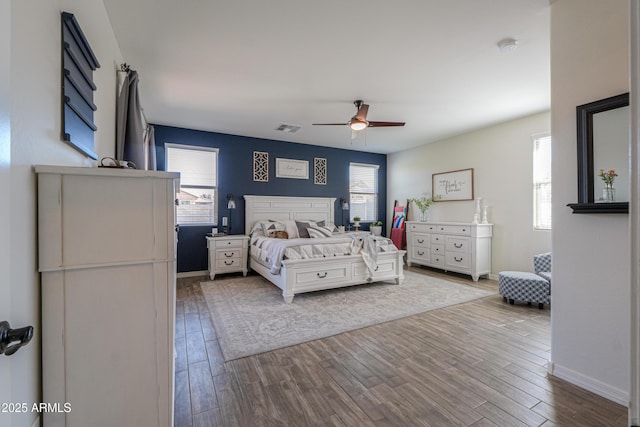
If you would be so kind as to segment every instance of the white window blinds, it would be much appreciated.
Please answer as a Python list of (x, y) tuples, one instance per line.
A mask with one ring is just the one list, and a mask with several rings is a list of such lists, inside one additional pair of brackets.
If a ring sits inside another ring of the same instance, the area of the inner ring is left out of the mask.
[(552, 201), (551, 197), (552, 193), (551, 170), (551, 136), (547, 135), (539, 137), (534, 137), (534, 143), (533, 158), (534, 210), (533, 214), (534, 220), (534, 229), (551, 230), (552, 222)]
[(195, 223), (217, 224), (217, 164), (218, 150), (213, 148), (189, 146), (177, 144), (165, 144), (166, 160), (166, 171), (180, 172), (180, 191), (177, 196), (179, 204), (176, 209), (177, 220), (178, 224)]
[(361, 221), (374, 221), (378, 220), (377, 215), (378, 172), (380, 166), (378, 165), (351, 163), (350, 168), (349, 190), (350, 194), (350, 216), (352, 221), (354, 217), (359, 217)]

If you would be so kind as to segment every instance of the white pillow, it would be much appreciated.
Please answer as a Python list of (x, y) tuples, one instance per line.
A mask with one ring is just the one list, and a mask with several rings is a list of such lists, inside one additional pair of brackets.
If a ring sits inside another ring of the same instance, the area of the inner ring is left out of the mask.
[(286, 220), (282, 222), (284, 222), (286, 229), (287, 232), (289, 236), (289, 239), (292, 239), (299, 238), (298, 227), (297, 229), (296, 222), (293, 220)]

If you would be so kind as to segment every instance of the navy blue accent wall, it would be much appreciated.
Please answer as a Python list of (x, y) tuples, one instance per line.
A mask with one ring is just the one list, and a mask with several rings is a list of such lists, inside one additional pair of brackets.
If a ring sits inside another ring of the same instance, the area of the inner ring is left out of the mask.
[[(386, 155), (317, 146), (187, 129), (158, 125), (154, 125), (158, 169), (164, 170), (165, 156), (164, 143), (170, 143), (219, 148), (218, 188), (218, 217), (229, 216), (226, 206), (226, 194), (233, 194), (238, 208), (231, 212), (231, 234), (244, 234), (244, 195), (304, 196), (319, 197), (336, 197), (335, 220), (336, 225), (342, 224), (343, 212), (339, 203), (340, 197), (349, 198), (349, 163), (353, 162), (379, 165), (378, 212), (379, 219), (386, 219)], [(178, 272), (207, 270), (206, 233), (211, 232), (211, 226), (196, 226), (182, 225), (178, 234)], [(275, 158), (305, 160), (309, 162), (309, 180), (275, 178)], [(253, 182), (253, 155), (254, 151), (269, 152), (269, 182)], [(327, 185), (314, 185), (313, 173), (314, 157), (327, 158)], [(345, 212), (344, 221), (348, 221), (348, 212)]]

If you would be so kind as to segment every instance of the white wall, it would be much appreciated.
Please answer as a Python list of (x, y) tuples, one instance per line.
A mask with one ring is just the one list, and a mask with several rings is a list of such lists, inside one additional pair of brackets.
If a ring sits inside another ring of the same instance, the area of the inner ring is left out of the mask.
[[(10, 42), (11, 23), (10, 18), (10, 2), (2, 1), (0, 5), (0, 200), (9, 200), (10, 196), (10, 115), (10, 82), (9, 78)], [(11, 320), (10, 288), (9, 284), (10, 280), (10, 245), (7, 226), (10, 222), (10, 203), (0, 203), (0, 223), (5, 225), (0, 235), (0, 321)], [(0, 360), (0, 377), (5, 385), (0, 388), (0, 402), (11, 402), (11, 359), (1, 356), (4, 360)], [(0, 426), (4, 426), (3, 414), (0, 414)]]
[[(60, 11), (74, 13), (102, 67), (93, 74), (98, 90), (94, 94), (94, 102), (98, 108), (94, 118), (98, 129), (95, 135), (95, 150), (100, 157), (115, 154), (115, 114), (116, 70), (122, 61), (120, 51), (101, 0), (66, 0), (30, 1), (10, 2), (11, 36), (10, 79), (11, 96), (10, 119), (10, 225), (5, 226), (10, 250), (10, 280), (0, 282), (1, 294), (9, 292), (11, 300), (11, 326), (35, 325), (36, 331), (32, 344), (22, 349), (11, 358), (13, 377), (10, 402), (41, 402), (40, 367), (40, 349), (39, 276), (37, 272), (36, 179), (32, 169), (33, 164), (49, 164), (86, 166), (94, 164), (60, 139), (61, 128)], [(31, 426), (38, 414), (28, 414), (14, 415), (9, 424), (8, 415), (0, 413), (0, 425)]]
[[(533, 229), (533, 135), (550, 132), (550, 114), (545, 112), (493, 126), (416, 148), (387, 155), (389, 213), (395, 200), (403, 201), (419, 196), (424, 192), (431, 194), (432, 174), (474, 167), (474, 183), (475, 197), (483, 197), (482, 203), (488, 205), (489, 221), (494, 224), (494, 235), (492, 243), (492, 274), (496, 275), (503, 270), (533, 271), (533, 255), (551, 250), (551, 232)], [(428, 212), (428, 220), (472, 222), (476, 202), (471, 201), (435, 202)], [(409, 219), (417, 220), (420, 212), (412, 205), (409, 211)]]
[(577, 201), (576, 106), (629, 91), (628, 0), (558, 0), (551, 5), (551, 82), (553, 157), (553, 236), (552, 347), (550, 372), (627, 406), (629, 385), (629, 360), (630, 308), (629, 215), (595, 214), (574, 214), (565, 204)]

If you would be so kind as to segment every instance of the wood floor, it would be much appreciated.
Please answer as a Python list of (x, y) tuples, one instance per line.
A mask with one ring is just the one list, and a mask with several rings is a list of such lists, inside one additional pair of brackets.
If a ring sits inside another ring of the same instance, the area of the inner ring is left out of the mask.
[[(175, 422), (176, 426), (439, 426), (627, 426), (626, 408), (558, 379), (547, 376), (546, 368), (550, 347), (550, 311), (524, 305), (509, 306), (498, 295), (286, 348), (224, 363), (211, 319), (199, 285), (202, 278), (178, 279), (177, 297)], [(446, 275), (425, 268), (413, 267), (412, 271), (445, 278), (485, 289), (497, 290), (497, 282), (482, 279), (477, 283), (458, 275)], [(215, 280), (233, 280), (236, 275), (226, 275)]]

